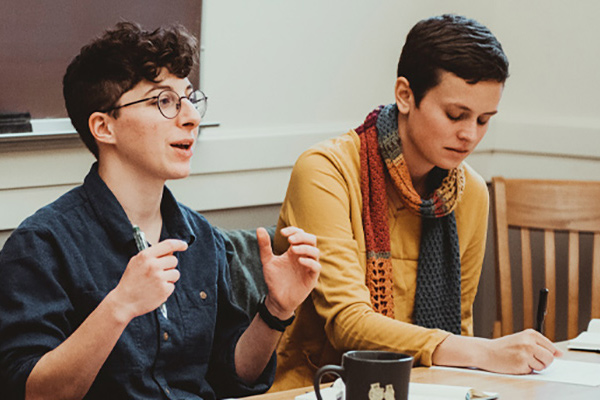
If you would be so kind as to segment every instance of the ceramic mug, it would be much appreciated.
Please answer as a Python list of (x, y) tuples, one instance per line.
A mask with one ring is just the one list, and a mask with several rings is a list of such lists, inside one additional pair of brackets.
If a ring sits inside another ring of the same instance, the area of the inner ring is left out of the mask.
[(327, 365), (320, 368), (316, 373), (314, 379), (314, 389), (318, 400), (322, 400), (320, 385), (322, 376), (328, 373), (338, 375), (345, 382), (345, 400), (407, 400), (410, 376), (413, 361), (413, 357), (405, 354), (385, 351), (356, 350), (343, 353), (342, 366), (332, 365)]

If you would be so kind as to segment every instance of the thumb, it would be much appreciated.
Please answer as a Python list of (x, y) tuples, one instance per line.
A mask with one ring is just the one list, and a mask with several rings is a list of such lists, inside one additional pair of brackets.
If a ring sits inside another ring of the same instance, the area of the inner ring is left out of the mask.
[(273, 256), (270, 237), (268, 233), (263, 227), (257, 229), (256, 233), (260, 254), (261, 261), (263, 265), (269, 261)]

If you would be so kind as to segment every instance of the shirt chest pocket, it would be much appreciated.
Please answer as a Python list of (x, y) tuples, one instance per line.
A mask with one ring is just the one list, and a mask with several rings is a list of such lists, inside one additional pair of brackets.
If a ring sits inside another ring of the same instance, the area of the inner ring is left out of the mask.
[(217, 310), (217, 292), (215, 286), (206, 286), (195, 288), (188, 288), (178, 293), (179, 300), (181, 305), (182, 324), (184, 329), (184, 340), (186, 351), (195, 358), (204, 361), (208, 360), (210, 354), (209, 350), (212, 346)]

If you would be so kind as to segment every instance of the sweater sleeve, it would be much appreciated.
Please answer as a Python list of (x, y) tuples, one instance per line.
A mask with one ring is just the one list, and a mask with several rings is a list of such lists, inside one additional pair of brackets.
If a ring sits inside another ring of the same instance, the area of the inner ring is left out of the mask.
[(364, 234), (362, 228), (362, 206), (358, 158), (346, 156), (347, 151), (340, 151), (336, 146), (348, 146), (347, 143), (337, 143), (330, 148), (308, 151), (298, 161), (293, 171), (281, 217), (288, 225), (295, 225), (317, 236), (322, 271), (316, 288), (311, 295), (317, 313), (323, 319), (327, 338), (334, 348), (341, 352), (353, 349), (372, 349), (397, 351), (413, 355), (416, 363), (430, 365), (432, 352), (450, 334), (440, 330), (422, 328), (405, 321), (395, 320), (372, 311), (369, 291), (365, 283), (365, 267)]

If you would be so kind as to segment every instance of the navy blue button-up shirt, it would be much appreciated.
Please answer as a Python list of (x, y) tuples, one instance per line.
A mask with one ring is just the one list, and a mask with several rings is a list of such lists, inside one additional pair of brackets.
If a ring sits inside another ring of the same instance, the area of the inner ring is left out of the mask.
[[(9, 390), (11, 398), (23, 399), (26, 380), (38, 360), (69, 337), (118, 283), (131, 257), (137, 253), (131, 224), (120, 204), (100, 177), (94, 164), (83, 185), (72, 190), (24, 221), (7, 241), (0, 254), (0, 383), (4, 390)], [(158, 310), (132, 319), (101, 369), (85, 399), (208, 399), (242, 396), (266, 391), (274, 379), (275, 355), (257, 382), (251, 385), (244, 383), (234, 372), (234, 347), (249, 322), (244, 312), (232, 302), (229, 284), (228, 260), (223, 237), (199, 214), (177, 203), (169, 190), (165, 187), (161, 207), (164, 224), (160, 239), (174, 238), (186, 241), (189, 245), (188, 251), (177, 253), (181, 275), (174, 292), (167, 301), (168, 320)]]

